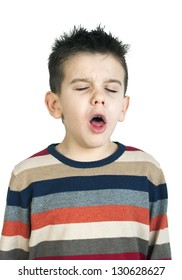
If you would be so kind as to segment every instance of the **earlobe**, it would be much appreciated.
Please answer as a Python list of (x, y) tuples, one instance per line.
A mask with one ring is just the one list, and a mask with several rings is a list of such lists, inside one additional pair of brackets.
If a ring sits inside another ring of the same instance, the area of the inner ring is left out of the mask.
[(119, 119), (120, 122), (124, 121), (126, 112), (127, 112), (129, 105), (130, 100), (129, 96), (125, 96), (124, 100), (123, 101), (122, 107)]
[(48, 110), (51, 116), (52, 116), (56, 119), (58, 119), (62, 117), (62, 112), (61, 108), (60, 97), (56, 94), (54, 94), (54, 93), (50, 91), (46, 93), (45, 98), (45, 103)]

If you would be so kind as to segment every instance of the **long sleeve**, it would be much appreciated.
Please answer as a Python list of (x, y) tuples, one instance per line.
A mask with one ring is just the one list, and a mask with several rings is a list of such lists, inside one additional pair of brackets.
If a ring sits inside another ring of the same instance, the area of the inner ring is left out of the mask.
[(7, 197), (7, 202), (0, 246), (0, 259), (43, 259), (68, 259), (94, 259), (145, 260), (149, 259), (162, 260), (171, 259), (171, 254), (169, 238), (167, 215), (167, 207), (168, 199), (166, 182), (160, 166), (153, 157), (143, 151), (130, 147), (125, 148), (121, 145), (115, 154), (116, 158), (110, 157), (100, 161), (84, 163), (66, 160), (56, 152), (53, 144), (45, 150), (17, 165), (12, 174)]
[(168, 223), (167, 213), (168, 199), (167, 187), (165, 181), (163, 173), (161, 169), (159, 169), (158, 176), (152, 180), (156, 183), (154, 184), (150, 184), (149, 187), (150, 210), (150, 227), (149, 242), (149, 246), (148, 259), (171, 259), (171, 251), (169, 238)]
[(5, 211), (4, 220), (0, 242), (0, 260), (9, 260), (28, 259), (29, 257), (28, 249), (29, 245), (30, 228), (29, 213), (29, 206), (23, 198), (25, 190), (19, 190), (16, 184), (16, 177), (12, 174), (10, 182), (10, 186), (8, 190), (6, 207)]

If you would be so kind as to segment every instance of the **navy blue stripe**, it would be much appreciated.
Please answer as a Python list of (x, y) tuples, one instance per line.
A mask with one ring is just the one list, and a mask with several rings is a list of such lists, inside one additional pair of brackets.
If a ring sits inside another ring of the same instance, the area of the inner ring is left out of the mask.
[(71, 166), (75, 168), (84, 168), (82, 169), (89, 168), (94, 168), (103, 166), (111, 163), (115, 161), (125, 152), (126, 148), (123, 144), (116, 142), (114, 143), (118, 145), (118, 149), (111, 155), (106, 158), (96, 161), (86, 162), (82, 162), (76, 161), (66, 157), (60, 153), (56, 150), (56, 145), (58, 144), (51, 144), (48, 148), (49, 153), (59, 160), (61, 162), (69, 166)]
[(159, 200), (167, 199), (168, 197), (167, 188), (166, 184), (161, 184), (157, 186), (154, 186), (149, 180), (149, 201), (151, 202), (155, 202)]
[(142, 176), (108, 175), (101, 175), (99, 176), (87, 176), (79, 177), (81, 176), (74, 177), (54, 179), (37, 182), (32, 183), (25, 189), (20, 192), (13, 191), (9, 190), (7, 200), (7, 204), (13, 206), (19, 206), (25, 208), (29, 206), (33, 197), (40, 197), (45, 195), (64, 192), (81, 191), (98, 190), (111, 189), (127, 189), (135, 191), (141, 191), (149, 193), (149, 201), (152, 202), (163, 199), (167, 198), (167, 194), (166, 185), (164, 184), (157, 186), (148, 181), (147, 177)]

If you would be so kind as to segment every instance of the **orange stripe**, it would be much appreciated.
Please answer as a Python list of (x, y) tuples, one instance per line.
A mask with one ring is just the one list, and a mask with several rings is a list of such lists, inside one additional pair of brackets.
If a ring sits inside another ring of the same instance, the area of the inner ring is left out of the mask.
[(118, 206), (93, 206), (83, 207), (67, 208), (55, 209), (35, 214), (32, 215), (32, 228), (33, 230), (49, 225), (75, 223), (97, 222), (102, 221), (136, 221), (141, 223), (148, 224), (149, 218), (149, 214), (148, 209), (134, 206)]
[(30, 234), (30, 226), (27, 224), (23, 224), (22, 222), (16, 221), (5, 221), (3, 226), (2, 235), (7, 236), (14, 236), (18, 235), (22, 236), (26, 238), (29, 238)]
[(162, 229), (164, 229), (168, 227), (167, 217), (166, 214), (162, 214), (162, 215), (155, 216), (155, 217), (151, 219), (150, 230), (151, 231), (156, 231)]

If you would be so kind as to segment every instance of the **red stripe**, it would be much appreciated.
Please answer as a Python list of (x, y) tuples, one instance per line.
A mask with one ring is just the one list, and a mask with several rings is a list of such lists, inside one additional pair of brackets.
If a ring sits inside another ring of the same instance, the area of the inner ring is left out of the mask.
[(4, 236), (14, 236), (18, 235), (22, 236), (26, 238), (29, 238), (30, 234), (30, 228), (29, 224), (25, 224), (19, 221), (5, 221), (4, 224), (3, 228), (2, 233)]
[(164, 229), (168, 227), (168, 223), (166, 214), (162, 214), (157, 216), (156, 216), (151, 219), (150, 227), (150, 231), (156, 231), (162, 229)]
[(30, 158), (40, 156), (48, 155), (49, 153), (47, 148), (39, 152), (34, 154), (31, 156), (30, 157)]
[(135, 206), (131, 206), (123, 205), (125, 206), (115, 205), (108, 206), (97, 206), (79, 207), (56, 209), (49, 210), (44, 212), (37, 213), (32, 215), (31, 219), (32, 223), (32, 230), (33, 230), (49, 225), (76, 223), (96, 222), (103, 221), (134, 221), (139, 222), (144, 224), (148, 224), (148, 219), (149, 213), (148, 209)]
[(126, 146), (126, 151), (141, 151), (143, 150), (130, 146)]
[(104, 254), (90, 255), (66, 256), (52, 256), (38, 257), (34, 259), (36, 260), (146, 260), (146, 256), (144, 254), (137, 252), (133, 252), (131, 253), (112, 254)]

